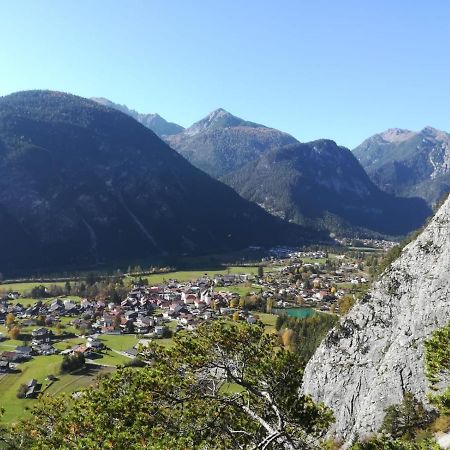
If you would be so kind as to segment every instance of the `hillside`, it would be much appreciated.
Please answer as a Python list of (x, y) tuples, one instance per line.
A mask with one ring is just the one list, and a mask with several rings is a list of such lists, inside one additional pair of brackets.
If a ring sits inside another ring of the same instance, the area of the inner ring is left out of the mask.
[(426, 403), (429, 384), (424, 372), (424, 341), (430, 338), (434, 330), (447, 324), (450, 313), (450, 241), (448, 231), (450, 220), (450, 198), (444, 204), (430, 223), (418, 238), (403, 249), (401, 255), (374, 285), (372, 289), (328, 335), (306, 367), (303, 390), (333, 409), (336, 421), (331, 433), (349, 443), (355, 435), (363, 438), (379, 429), (383, 421), (384, 411), (388, 406), (400, 403), (407, 392), (412, 394), (419, 400)]
[(296, 139), (289, 135), (278, 130), (266, 127), (262, 125), (246, 121), (237, 117), (222, 109), (211, 112), (208, 116), (176, 135), (164, 137), (169, 145), (177, 151), (194, 165), (212, 176), (217, 178), (237, 169), (258, 157), (265, 152), (283, 145), (297, 143)]
[(256, 206), (244, 200), (228, 187), (204, 174), (171, 149), (152, 132), (125, 114), (83, 98), (52, 91), (27, 91), (0, 98), (0, 272), (16, 269), (92, 265), (130, 258), (183, 253), (188, 252), (192, 254), (241, 248), (251, 245), (263, 245), (304, 239), (304, 230), (281, 223)]
[(427, 127), (419, 132), (399, 129), (391, 129), (371, 137), (354, 149), (354, 153), (374, 183), (381, 189), (397, 195), (411, 197), (415, 196), (424, 198), (430, 205), (436, 203), (444, 193), (450, 192), (450, 134), (429, 127)]
[(342, 235), (360, 233), (360, 234), (381, 233), (387, 235), (402, 235), (422, 225), (426, 218), (431, 212), (422, 199), (400, 199), (380, 191), (370, 180), (359, 163), (348, 149), (336, 145), (333, 141), (320, 140), (314, 142), (287, 146), (265, 153), (259, 159), (224, 177), (223, 181), (232, 187), (245, 198), (257, 203), (272, 213), (293, 222), (337, 232)]
[(167, 121), (158, 114), (144, 114), (128, 108), (126, 105), (121, 105), (104, 98), (99, 98), (95, 97), (90, 99), (105, 106), (116, 109), (130, 116), (151, 130), (159, 136), (176, 134), (184, 130), (184, 128), (177, 124)]

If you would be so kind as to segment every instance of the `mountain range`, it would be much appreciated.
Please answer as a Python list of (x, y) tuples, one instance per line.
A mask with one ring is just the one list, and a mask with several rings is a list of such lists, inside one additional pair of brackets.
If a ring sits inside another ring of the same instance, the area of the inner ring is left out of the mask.
[(355, 148), (353, 152), (367, 172), (372, 181), (381, 189), (400, 196), (411, 197), (420, 197), (426, 200), (430, 205), (434, 204), (446, 193), (450, 191), (450, 134), (431, 127), (427, 127), (418, 132), (402, 129), (391, 129), (371, 137)]
[(303, 240), (307, 232), (301, 228), (284, 223), (242, 198), (230, 188), (197, 169), (148, 129), (127, 115), (84, 98), (53, 91), (27, 91), (0, 97), (0, 271), (37, 267), (84, 266), (130, 258), (188, 252), (192, 254), (241, 248), (251, 245), (267, 245)]
[[(396, 236), (405, 234), (422, 225), (432, 210), (422, 200), (395, 198), (396, 191), (391, 192), (382, 185), (377, 187), (367, 176), (353, 154), (347, 149), (337, 146), (334, 142), (326, 140), (303, 144), (287, 133), (239, 118), (222, 109), (218, 109), (179, 133), (163, 136), (164, 140), (195, 166), (230, 186), (245, 198), (260, 205), (272, 214), (292, 222), (344, 235), (385, 236)], [(415, 197), (412, 193), (408, 195), (402, 194), (407, 197)]]
[[(385, 192), (401, 197), (419, 197), (425, 200), (430, 207), (436, 204), (444, 194), (450, 192), (450, 134), (431, 127), (427, 127), (418, 132), (396, 128), (374, 135), (355, 148), (353, 152), (375, 185)], [(171, 146), (197, 167), (216, 178), (226, 180), (228, 175), (267, 152), (299, 141), (287, 133), (239, 118), (220, 108), (186, 129), (179, 126), (163, 133), (150, 121), (141, 120), (146, 116), (105, 99), (96, 99), (109, 106), (116, 108), (132, 116), (164, 138)]]

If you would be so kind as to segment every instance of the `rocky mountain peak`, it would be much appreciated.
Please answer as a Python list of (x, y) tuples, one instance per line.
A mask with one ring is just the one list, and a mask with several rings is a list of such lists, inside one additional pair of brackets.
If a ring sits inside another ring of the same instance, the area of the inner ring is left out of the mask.
[(417, 134), (416, 132), (410, 130), (397, 128), (392, 128), (387, 130), (379, 135), (382, 139), (384, 141), (391, 143), (397, 142), (402, 142), (407, 140)]
[(262, 125), (247, 121), (235, 116), (222, 108), (218, 108), (207, 115), (206, 117), (195, 123), (184, 131), (185, 135), (191, 136), (210, 131), (232, 127), (241, 127), (266, 128)]
[(362, 439), (380, 429), (386, 407), (401, 402), (405, 393), (410, 392), (419, 400), (426, 403), (429, 390), (428, 382), (424, 373), (424, 341), (429, 338), (433, 331), (447, 323), (450, 315), (450, 199), (448, 199), (418, 238), (404, 248), (399, 258), (384, 273), (371, 290), (328, 335), (306, 367), (303, 390), (317, 401), (322, 401), (334, 411), (336, 421), (331, 432), (334, 436), (349, 443), (356, 434)]
[(420, 134), (426, 137), (432, 138), (433, 140), (440, 141), (447, 141), (447, 143), (450, 139), (450, 135), (447, 133), (443, 131), (430, 126), (427, 126), (421, 130)]
[(235, 170), (258, 157), (265, 152), (284, 145), (296, 143), (296, 139), (284, 132), (242, 119), (221, 108), (213, 111), (205, 117), (177, 135), (165, 137), (166, 142), (197, 167), (214, 177), (220, 177)]

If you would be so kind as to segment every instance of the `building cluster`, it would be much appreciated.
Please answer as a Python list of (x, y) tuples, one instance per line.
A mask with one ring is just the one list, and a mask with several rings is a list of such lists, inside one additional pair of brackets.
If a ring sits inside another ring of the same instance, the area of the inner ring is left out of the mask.
[[(184, 329), (193, 330), (199, 323), (232, 314), (239, 302), (239, 295), (231, 292), (221, 291), (221, 287), (240, 284), (249, 280), (248, 275), (221, 274), (213, 277), (203, 276), (194, 281), (182, 283), (175, 280), (153, 286), (141, 285), (133, 285), (126, 297), (119, 304), (85, 298), (78, 301), (67, 298), (57, 298), (47, 301), (38, 300), (30, 306), (21, 305), (19, 296), (8, 295), (0, 300), (0, 324), (5, 324), (9, 315), (13, 315), (16, 324), (22, 331), (29, 330), (20, 339), (27, 338), (26, 345), (20, 345), (0, 353), (0, 373), (10, 372), (20, 363), (39, 355), (45, 356), (59, 353), (66, 355), (81, 353), (88, 358), (104, 348), (100, 335), (134, 334), (150, 339), (170, 337), (173, 332)], [(86, 342), (61, 351), (54, 346), (55, 343), (76, 336), (86, 336)], [(239, 318), (250, 323), (256, 322), (256, 317), (241, 310)], [(77, 329), (77, 335), (65, 332), (65, 326), (61, 326), (62, 318), (66, 318), (63, 323)], [(130, 357), (136, 352), (131, 351), (125, 354)], [(0, 334), (0, 341), (6, 337)], [(55, 327), (60, 332), (54, 333)]]
[[(5, 324), (9, 315), (14, 317), (14, 325), (20, 326), (22, 344), (7, 349), (3, 346), (0, 355), (0, 374), (13, 370), (16, 364), (39, 355), (47, 356), (57, 353), (65, 355), (82, 354), (88, 359), (105, 350), (101, 335), (135, 334), (137, 338), (148, 340), (170, 338), (172, 334), (181, 330), (194, 330), (200, 323), (228, 316), (251, 324), (258, 322), (258, 313), (255, 309), (285, 308), (305, 306), (320, 310), (338, 312), (339, 299), (368, 281), (358, 262), (344, 255), (334, 255), (332, 264), (323, 264), (328, 255), (321, 251), (305, 252), (282, 249), (281, 254), (262, 274), (260, 269), (258, 276), (245, 274), (219, 274), (212, 276), (205, 274), (194, 281), (182, 282), (173, 279), (154, 285), (136, 284), (131, 287), (125, 298), (115, 302), (87, 298), (74, 300), (66, 297), (47, 300), (39, 300), (28, 306), (21, 305), (20, 294), (11, 291), (0, 300), (0, 324)], [(54, 345), (71, 337), (84, 337), (86, 342), (61, 350), (63, 345)], [(241, 286), (245, 286), (251, 294), (248, 298), (241, 298), (238, 292), (242, 292)], [(138, 353), (136, 348), (121, 353), (132, 358)]]

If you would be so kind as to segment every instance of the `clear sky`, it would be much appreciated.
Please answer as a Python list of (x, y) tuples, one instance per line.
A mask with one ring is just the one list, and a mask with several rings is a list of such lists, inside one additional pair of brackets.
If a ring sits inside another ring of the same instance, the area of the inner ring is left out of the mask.
[(187, 0), (0, 0), (0, 95), (27, 89), (54, 89), (86, 96), (103, 96), (142, 112), (157, 112), (169, 120), (188, 126), (214, 109), (222, 107), (238, 116), (286, 131), (303, 141), (324, 137), (334, 139), (340, 144), (353, 147), (372, 134), (391, 127), (420, 129), (427, 125), (450, 131), (450, 2), (446, 0)]

